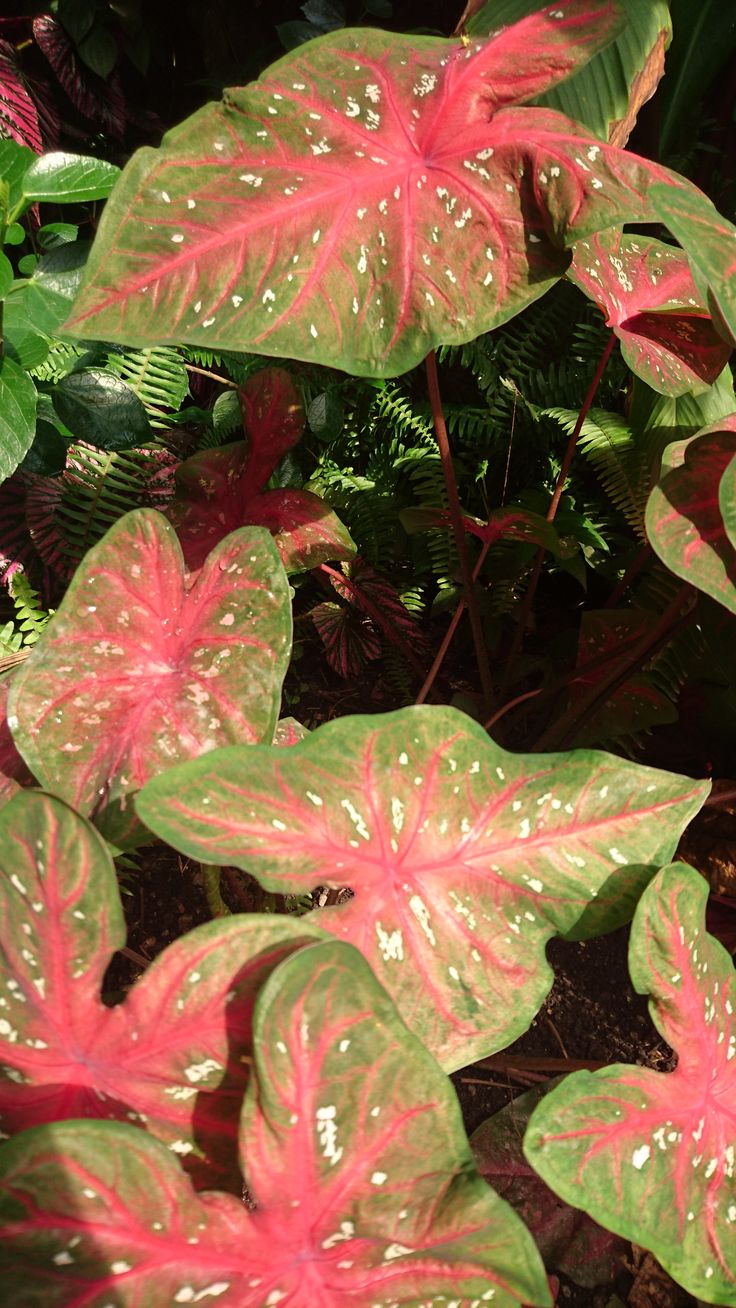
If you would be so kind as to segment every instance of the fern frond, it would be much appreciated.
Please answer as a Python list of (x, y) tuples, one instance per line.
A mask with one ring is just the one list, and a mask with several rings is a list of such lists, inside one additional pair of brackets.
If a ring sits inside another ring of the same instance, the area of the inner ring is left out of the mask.
[(32, 586), (24, 573), (18, 569), (9, 581), (9, 590), (15, 610), (15, 624), (23, 645), (28, 646), (35, 644), (52, 616), (52, 611), (45, 610), (38, 593)]
[(40, 382), (56, 382), (72, 370), (77, 360), (82, 356), (82, 350), (68, 342), (64, 342), (54, 339), (51, 343), (48, 355), (43, 363), (34, 368), (29, 370), (31, 375)]
[(137, 350), (131, 349), (122, 350), (110, 349), (105, 359), (105, 366), (129, 385), (144, 405), (154, 428), (161, 428), (167, 425), (164, 420), (167, 412), (176, 412), (180, 410), (189, 391), (189, 384), (186, 369), (177, 350), (171, 347), (154, 347)]
[[(612, 502), (621, 512), (641, 540), (646, 540), (644, 521), (645, 508), (654, 475), (652, 443), (636, 439), (626, 422), (617, 414), (600, 409), (591, 409), (583, 425), (578, 444), (579, 451), (587, 458)], [(572, 434), (578, 420), (577, 412), (561, 408), (550, 408), (545, 413), (557, 421), (568, 435)]]

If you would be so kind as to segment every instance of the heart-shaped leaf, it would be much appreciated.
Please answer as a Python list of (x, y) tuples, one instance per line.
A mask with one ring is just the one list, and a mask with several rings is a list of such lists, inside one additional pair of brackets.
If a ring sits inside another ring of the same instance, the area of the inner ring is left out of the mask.
[(126, 812), (127, 798), (158, 770), (221, 745), (272, 739), (290, 649), (291, 619), (287, 580), (271, 538), (260, 528), (245, 528), (229, 536), (212, 552), (194, 585), (189, 584), (173, 528), (154, 510), (135, 510), (119, 520), (80, 565), (53, 620), (13, 682), (8, 713), (16, 744), (41, 784), (74, 805), (82, 814), (99, 816), (107, 809), (105, 828), (112, 838), (134, 822), (132, 811)]
[(658, 392), (675, 396), (714, 384), (732, 352), (716, 330), (694, 284), (686, 256), (682, 252), (660, 242), (623, 234), (620, 230), (610, 229), (576, 245), (568, 275), (599, 307), (621, 343), (622, 356), (633, 371)]
[(467, 341), (513, 316), (547, 290), (568, 266), (564, 245), (614, 223), (647, 218), (649, 184), (675, 180), (667, 170), (611, 147), (552, 110), (517, 107), (573, 71), (612, 38), (618, 18), (612, 4), (567, 0), (563, 9), (549, 7), (465, 49), (458, 41), (357, 29), (331, 33), (284, 57), (249, 88), (228, 92), (223, 104), (206, 107), (167, 136), (161, 151), (143, 150), (130, 162), (106, 208), (88, 267), (88, 278), (68, 327), (77, 334), (135, 343), (174, 341), (308, 359), (360, 374), (400, 374), (419, 362), (435, 344)]
[(681, 863), (662, 870), (643, 895), (632, 926), (629, 967), (637, 992), (650, 995), (650, 1013), (659, 1031), (679, 1056), (675, 1071), (665, 1075), (639, 1066), (616, 1065), (595, 1073), (581, 1072), (569, 1076), (541, 1102), (531, 1119), (523, 1147), (530, 1164), (563, 1199), (584, 1209), (601, 1224), (652, 1251), (669, 1273), (692, 1294), (715, 1305), (736, 1305), (736, 1185), (734, 1178), (736, 1083), (736, 1024), (733, 1019), (734, 973), (731, 957), (703, 928), (708, 885), (698, 873)]
[(200, 569), (209, 551), (229, 532), (247, 524), (263, 526), (272, 533), (287, 572), (313, 568), (326, 561), (350, 559), (356, 548), (344, 526), (323, 499), (307, 491), (292, 488), (262, 489), (283, 455), (301, 439), (304, 426), (304, 412), (296, 387), (286, 370), (272, 368), (257, 372), (240, 391), (240, 403), (247, 440), (196, 453), (177, 469), (177, 494), (166, 512), (176, 528), (189, 571)]
[(61, 1308), (82, 1292), (92, 1301), (134, 1308), (213, 1301), (223, 1308), (265, 1308), (282, 1302), (292, 1308), (384, 1308), (453, 1301), (516, 1308), (521, 1304), (550, 1305), (546, 1277), (533, 1241), (514, 1212), (477, 1176), (453, 1090), (423, 1047), (409, 1034), (364, 961), (348, 946), (334, 942), (309, 948), (283, 963), (267, 982), (257, 1003), (255, 1023), (256, 1074), (246, 1099), (241, 1128), (242, 1162), (258, 1206), (253, 1213), (228, 1194), (195, 1195), (172, 1156), (145, 1134), (120, 1125), (80, 1123), (35, 1128), (0, 1149), (0, 1269), (6, 1294), (31, 1294), (50, 1308)]
[(709, 199), (693, 186), (681, 187), (658, 185), (651, 189), (651, 206), (684, 249), (690, 261), (697, 284), (716, 321), (723, 330), (726, 339), (736, 343), (736, 290), (734, 286), (736, 267), (736, 227), (719, 214)]
[(649, 498), (646, 511), (647, 534), (652, 547), (672, 572), (710, 595), (732, 611), (736, 613), (736, 546), (728, 534), (722, 514), (720, 491), (723, 480), (723, 503), (733, 514), (734, 480), (732, 462), (736, 453), (736, 415), (723, 419), (686, 440), (672, 443), (665, 449), (660, 477)]
[(470, 1141), (478, 1170), (491, 1186), (510, 1203), (532, 1233), (547, 1268), (562, 1272), (580, 1285), (591, 1288), (612, 1282), (629, 1250), (622, 1240), (599, 1227), (587, 1214), (560, 1201), (524, 1158), (522, 1140), (532, 1112), (550, 1087), (544, 1083), (517, 1097), (477, 1128)]
[(23, 178), (23, 195), (28, 202), (47, 201), (57, 203), (85, 202), (108, 198), (121, 170), (115, 165), (103, 159), (51, 151), (43, 155), (32, 163)]
[(170, 770), (150, 783), (137, 800), (142, 821), (173, 846), (205, 861), (245, 868), (271, 890), (303, 892), (318, 885), (353, 888), (355, 897), (320, 913), (319, 925), (359, 947), (391, 994), (408, 1024), (449, 1070), (504, 1047), (525, 1030), (547, 994), (553, 978), (543, 951), (552, 934), (594, 935), (626, 920), (654, 869), (673, 854), (678, 834), (706, 797), (707, 786), (595, 752), (549, 755), (513, 755), (494, 744), (479, 725), (454, 709), (424, 706), (373, 717), (347, 717), (325, 724), (291, 749), (231, 749)]
[(240, 1188), (235, 1147), (238, 1118), (250, 1062), (252, 1009), (256, 992), (274, 966), (292, 950), (322, 934), (312, 923), (288, 916), (262, 915), (235, 916), (201, 926), (165, 949), (116, 1008), (104, 1005), (99, 991), (112, 954), (124, 944), (125, 930), (116, 877), (108, 851), (95, 829), (57, 798), (32, 792), (15, 796), (0, 815), (0, 990), (0, 1125), (5, 1133), (64, 1118), (100, 1117), (138, 1122), (183, 1158), (198, 1182)]

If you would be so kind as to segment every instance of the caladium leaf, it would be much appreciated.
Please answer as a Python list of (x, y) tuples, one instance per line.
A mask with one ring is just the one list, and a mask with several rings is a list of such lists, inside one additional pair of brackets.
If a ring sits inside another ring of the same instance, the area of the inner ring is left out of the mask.
[(83, 815), (105, 816), (105, 831), (115, 839), (134, 821), (132, 810), (126, 812), (127, 798), (158, 770), (219, 745), (271, 740), (290, 651), (291, 617), (287, 581), (271, 538), (259, 528), (244, 528), (226, 538), (209, 557), (196, 582), (190, 586), (172, 526), (154, 510), (136, 510), (122, 517), (81, 563), (54, 618), (13, 683), (8, 713), (16, 744), (42, 785), (72, 803)]
[(579, 1285), (591, 1288), (611, 1283), (630, 1251), (621, 1239), (598, 1226), (587, 1214), (560, 1201), (524, 1158), (522, 1141), (531, 1113), (551, 1087), (544, 1083), (517, 1097), (477, 1128), (470, 1141), (477, 1167), (489, 1184), (510, 1203), (532, 1233), (547, 1268), (563, 1273)]
[(252, 1010), (256, 992), (275, 965), (291, 951), (323, 934), (310, 921), (275, 915), (235, 916), (202, 925), (167, 948), (136, 983), (122, 1003), (112, 1009), (102, 1002), (100, 987), (112, 954), (125, 942), (125, 929), (115, 871), (107, 849), (95, 829), (58, 799), (35, 792), (16, 795), (0, 815), (0, 901), (3, 925), (0, 948), (0, 1123), (3, 1133), (63, 1118), (99, 1117), (138, 1122), (180, 1156), (198, 1182), (240, 1188), (235, 1147), (238, 1119), (250, 1061)]
[[(510, 506), (491, 511), (486, 522), (465, 514), (462, 521), (466, 531), (489, 545), (498, 540), (509, 538), (543, 545), (555, 554), (559, 552), (559, 543), (555, 527), (541, 515), (520, 506)], [(403, 510), (400, 515), (402, 524), (407, 532), (411, 533), (435, 530), (439, 527), (451, 528), (451, 518), (447, 510), (418, 507)]]
[(349, 559), (356, 551), (348, 532), (328, 505), (317, 495), (291, 487), (264, 490), (264, 486), (282, 456), (300, 440), (304, 427), (304, 411), (293, 381), (284, 369), (266, 369), (252, 376), (239, 393), (247, 440), (197, 453), (183, 463), (177, 471), (177, 492), (166, 512), (176, 528), (188, 568), (193, 572), (201, 567), (209, 551), (229, 532), (247, 524), (263, 526), (272, 533), (287, 572), (307, 570), (327, 561)]
[(652, 1251), (668, 1272), (693, 1295), (715, 1305), (736, 1305), (736, 1210), (734, 1101), (736, 1028), (733, 1017), (734, 974), (731, 956), (703, 929), (708, 883), (689, 866), (680, 863), (662, 870), (642, 896), (632, 928), (628, 966), (637, 992), (650, 995), (650, 1014), (659, 1031), (679, 1056), (676, 1069), (667, 1075), (637, 1066), (616, 1065), (596, 1073), (574, 1073), (544, 1099), (533, 1115), (525, 1138), (525, 1155), (538, 1173), (565, 1200), (583, 1208), (603, 1225)]
[(231, 1196), (214, 1193), (195, 1195), (175, 1160), (155, 1141), (122, 1125), (78, 1123), (36, 1129), (16, 1138), (0, 1150), (0, 1273), (10, 1295), (29, 1291), (51, 1308), (63, 1308), (83, 1287), (89, 1302), (133, 1308), (214, 1301), (222, 1308), (265, 1308), (283, 1301), (290, 1308), (396, 1308), (458, 1299), (515, 1308), (523, 1303), (546, 1306), (551, 1302), (542, 1264), (531, 1237), (513, 1212), (481, 1179), (475, 1169), (453, 1090), (422, 1045), (409, 1034), (364, 961), (349, 946), (334, 942), (309, 948), (285, 961), (267, 982), (257, 1002), (255, 1022), (256, 1073), (246, 1098), (241, 1127), (243, 1166), (258, 1206), (253, 1213)]
[(716, 322), (722, 327), (726, 339), (736, 343), (736, 292), (734, 288), (734, 274), (736, 270), (736, 227), (720, 215), (709, 199), (693, 186), (679, 188), (659, 185), (652, 188), (651, 199), (653, 208), (684, 249), (690, 261), (696, 281)]
[(138, 812), (148, 827), (177, 848), (205, 861), (245, 868), (270, 890), (303, 892), (317, 885), (353, 888), (355, 898), (320, 912), (319, 925), (361, 948), (409, 1025), (448, 1070), (505, 1047), (525, 1030), (548, 992), (552, 978), (543, 950), (552, 934), (595, 935), (626, 920), (654, 869), (673, 854), (679, 832), (702, 803), (708, 786), (594, 752), (551, 755), (514, 755), (493, 744), (479, 725), (455, 709), (422, 706), (378, 716), (343, 718), (323, 725), (290, 750), (232, 749), (171, 769), (151, 782), (138, 798)]
[(505, 321), (546, 291), (568, 266), (564, 245), (616, 222), (647, 217), (649, 184), (674, 179), (665, 169), (617, 150), (552, 110), (518, 107), (578, 66), (610, 40), (617, 22), (613, 4), (567, 0), (564, 9), (546, 8), (489, 39), (464, 47), (457, 41), (357, 29), (330, 33), (287, 55), (250, 88), (228, 92), (223, 104), (205, 108), (167, 136), (161, 151), (142, 150), (131, 160), (106, 208), (69, 329), (81, 335), (137, 343), (174, 341), (317, 361), (359, 374), (400, 374), (419, 362), (434, 345), (466, 341)]
[(658, 241), (625, 234), (612, 228), (574, 246), (573, 259), (567, 276), (599, 306), (620, 342), (622, 355), (630, 368), (657, 392), (675, 396), (713, 385), (732, 352), (716, 330), (694, 284), (686, 256), (682, 252)]
[(650, 494), (646, 511), (647, 535), (654, 550), (673, 573), (704, 591), (732, 611), (736, 613), (736, 548), (724, 524), (719, 496), (721, 483), (725, 475), (724, 500), (726, 506), (733, 493), (733, 471), (731, 465), (736, 453), (736, 414), (705, 428), (689, 439), (671, 444), (665, 449), (659, 481)]
[(310, 616), (321, 641), (329, 665), (346, 680), (359, 676), (364, 671), (366, 662), (380, 657), (382, 650), (380, 638), (369, 618), (351, 606), (325, 602), (311, 609)]
[(10, 683), (6, 677), (0, 680), (0, 806), (4, 805), (19, 788), (21, 784), (30, 780), (30, 774), (14, 743), (7, 721), (6, 709)]

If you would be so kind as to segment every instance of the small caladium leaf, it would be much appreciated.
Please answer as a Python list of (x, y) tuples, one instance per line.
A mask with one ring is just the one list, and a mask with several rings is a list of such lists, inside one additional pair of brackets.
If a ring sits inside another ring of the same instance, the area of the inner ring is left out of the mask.
[(395, 1308), (457, 1300), (510, 1307), (551, 1304), (543, 1267), (532, 1239), (512, 1209), (488, 1187), (475, 1170), (454, 1091), (424, 1048), (409, 1034), (364, 961), (348, 946), (332, 942), (311, 947), (283, 963), (266, 983), (257, 1003), (254, 1036), (257, 1065), (240, 1124), (243, 1167), (257, 1205), (253, 1213), (231, 1196), (214, 1193), (196, 1195), (174, 1159), (155, 1141), (122, 1125), (79, 1123), (36, 1129), (14, 1139), (0, 1150), (0, 1271), (7, 1294), (29, 1293), (53, 1308), (69, 1304), (82, 1285), (91, 1303), (114, 1301), (121, 1308), (158, 1308), (210, 1300), (225, 1308), (265, 1308), (282, 1302), (292, 1308)]
[(286, 717), (279, 720), (275, 729), (272, 743), (276, 746), (287, 747), (293, 745), (306, 738), (309, 734), (309, 729), (293, 717)]
[(35, 792), (16, 795), (0, 815), (0, 901), (3, 924), (0, 951), (0, 1127), (5, 1134), (36, 1124), (67, 1118), (98, 1117), (138, 1122), (181, 1157), (197, 1182), (239, 1188), (236, 1151), (237, 1123), (250, 1065), (252, 1009), (256, 993), (270, 970), (291, 951), (321, 935), (313, 921), (274, 915), (233, 916), (200, 926), (167, 948), (136, 983), (122, 1003), (112, 1009), (101, 1002), (101, 984), (113, 952), (124, 944), (125, 929), (114, 867), (103, 841), (91, 826), (58, 799)]
[(352, 606), (325, 602), (311, 609), (310, 615), (323, 647), (329, 666), (346, 680), (358, 676), (364, 671), (366, 662), (379, 658), (382, 652), (381, 638), (368, 617)]
[(718, 333), (699, 296), (685, 254), (658, 241), (627, 235), (613, 228), (575, 245), (568, 277), (597, 304), (620, 341), (622, 354), (629, 367), (657, 392), (675, 396), (713, 385), (732, 352)]
[(609, 1), (567, 0), (563, 10), (549, 7), (467, 48), (457, 41), (356, 29), (329, 33), (281, 59), (253, 86), (227, 93), (224, 104), (208, 106), (168, 135), (160, 151), (140, 150), (125, 171), (106, 209), (88, 266), (86, 283), (68, 325), (73, 333), (140, 344), (169, 341), (306, 359), (365, 375), (397, 375), (416, 365), (435, 344), (464, 342), (507, 320), (545, 292), (568, 266), (564, 245), (614, 223), (647, 217), (649, 184), (674, 178), (666, 169), (615, 149), (553, 110), (518, 107), (568, 74), (608, 43), (617, 29), (617, 13)]
[(659, 185), (652, 188), (651, 202), (661, 221), (668, 227), (685, 251), (690, 261), (697, 284), (716, 322), (722, 328), (727, 341), (736, 342), (736, 292), (734, 288), (734, 274), (736, 270), (736, 227), (719, 214), (709, 199), (694, 186), (678, 187)]
[(628, 966), (637, 992), (650, 995), (650, 1016), (678, 1057), (677, 1069), (665, 1075), (639, 1066), (616, 1065), (595, 1073), (579, 1072), (568, 1077), (542, 1101), (531, 1118), (524, 1145), (526, 1157), (543, 1179), (566, 1201), (582, 1208), (601, 1224), (652, 1251), (672, 1277), (696, 1297), (718, 1305), (736, 1305), (736, 1209), (734, 1100), (736, 1027), (733, 1016), (734, 972), (731, 957), (703, 928), (708, 883), (690, 867), (680, 863), (662, 870), (642, 896), (632, 928)]
[(364, 953), (413, 1030), (449, 1070), (505, 1047), (525, 1030), (548, 992), (552, 978), (543, 950), (552, 934), (595, 935), (627, 919), (656, 866), (672, 856), (679, 833), (704, 800), (708, 786), (594, 752), (551, 755), (511, 755), (493, 743), (479, 725), (454, 709), (422, 706), (378, 716), (347, 717), (326, 724), (288, 751), (258, 747), (222, 751), (156, 777), (138, 798), (139, 814), (150, 829), (176, 847), (204, 861), (245, 868), (271, 890), (303, 892), (317, 885), (352, 888), (356, 895), (345, 904), (320, 911), (319, 925), (356, 945)]
[[(554, 525), (546, 520), (542, 515), (517, 505), (493, 510), (485, 522), (470, 515), (463, 515), (464, 529), (488, 545), (505, 538), (521, 540), (533, 544), (543, 545), (553, 553), (559, 553), (559, 543)], [(407, 532), (413, 533), (452, 527), (449, 511), (422, 507), (403, 510), (400, 514), (402, 524)]]
[(470, 1140), (477, 1168), (493, 1189), (509, 1202), (531, 1232), (548, 1270), (560, 1271), (581, 1286), (590, 1288), (611, 1283), (630, 1251), (624, 1241), (597, 1225), (586, 1213), (561, 1202), (525, 1159), (522, 1146), (523, 1137), (531, 1114), (549, 1087), (545, 1083), (517, 1097), (477, 1128)]
[(659, 481), (650, 494), (646, 511), (646, 530), (652, 547), (669, 569), (684, 580), (704, 591), (736, 613), (736, 548), (724, 524), (720, 496), (721, 483), (725, 476), (723, 499), (727, 509), (734, 490), (732, 461), (736, 455), (736, 414), (707, 427), (689, 439), (671, 444), (665, 449)]
[(49, 627), (13, 682), (8, 715), (17, 746), (43, 786), (66, 799), (82, 813), (100, 818), (106, 809), (105, 830), (114, 839), (135, 817), (126, 809), (128, 797), (158, 770), (221, 745), (271, 740), (290, 651), (291, 617), (287, 581), (270, 536), (258, 528), (245, 528), (227, 537), (211, 554), (194, 585), (189, 583), (173, 528), (154, 510), (135, 510), (119, 520), (80, 565)]
[(262, 526), (272, 533), (287, 572), (310, 569), (325, 561), (350, 559), (356, 551), (348, 532), (328, 505), (315, 494), (290, 487), (267, 490), (263, 488), (282, 456), (298, 442), (304, 430), (304, 412), (293, 381), (284, 369), (267, 369), (254, 375), (239, 392), (243, 419), (248, 440), (197, 453), (183, 463), (177, 471), (177, 492), (166, 512), (176, 528), (188, 568), (193, 572), (200, 568), (210, 550), (228, 533), (246, 524)]
[(7, 700), (10, 687), (10, 681), (5, 677), (0, 680), (0, 808), (7, 802), (22, 784), (30, 780), (30, 774), (14, 743), (7, 721)]

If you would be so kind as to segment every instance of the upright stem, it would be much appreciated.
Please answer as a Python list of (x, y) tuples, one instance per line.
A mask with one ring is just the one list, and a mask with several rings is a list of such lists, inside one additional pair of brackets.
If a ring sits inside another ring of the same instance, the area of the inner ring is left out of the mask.
[[(436, 656), (416, 699), (415, 704), (422, 704), (426, 699), (432, 687), (441, 667), (460, 621), (466, 604), (465, 595), (457, 606)], [(490, 542), (484, 542), (479, 556), (472, 573), (473, 581), (477, 579), (490, 547)]]
[(431, 350), (425, 360), (434, 427), (442, 463), (452, 527), (461, 568), (464, 595), (469, 614), (484, 705), (486, 709), (493, 705), (494, 693), (488, 657), (476, 595), (456, 481), (442, 405), (435, 351)]
[(397, 629), (396, 624), (388, 621), (378, 606), (367, 597), (363, 590), (342, 573), (326, 564), (320, 564), (318, 570), (336, 581), (353, 595), (358, 606), (363, 608), (391, 643), (395, 645), (412, 666), (420, 677), (424, 677), (425, 665), (408, 642)]
[[(615, 335), (611, 332), (598, 364), (567, 446), (555, 487), (546, 516), (547, 522), (552, 522), (556, 515), (581, 431), (592, 404), (615, 343)], [(544, 546), (540, 546), (536, 555), (529, 585), (521, 605), (514, 637), (508, 659), (502, 690), (505, 690), (521, 649), (528, 620), (534, 600), (545, 553)]]

